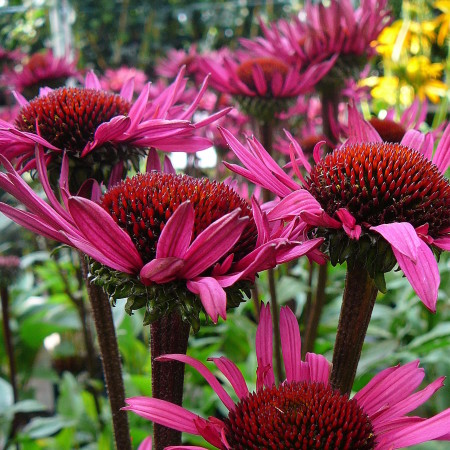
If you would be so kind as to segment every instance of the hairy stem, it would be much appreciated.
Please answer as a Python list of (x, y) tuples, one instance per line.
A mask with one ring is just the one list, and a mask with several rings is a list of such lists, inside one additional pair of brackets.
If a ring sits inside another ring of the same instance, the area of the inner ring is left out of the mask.
[[(163, 399), (169, 402), (180, 406), (182, 405), (184, 376), (184, 364), (176, 361), (161, 362), (156, 360), (160, 355), (175, 353), (182, 354), (186, 354), (190, 328), (190, 324), (183, 321), (178, 312), (172, 312), (154, 322), (150, 326), (150, 341), (152, 376), (152, 394), (153, 398)], [(153, 448), (156, 450), (162, 450), (169, 446), (177, 446), (181, 445), (181, 432), (154, 423), (154, 433)]]
[(100, 287), (90, 283), (88, 279), (88, 271), (87, 262), (83, 255), (80, 255), (83, 273), (85, 279), (94, 319), (100, 351), (108, 396), (110, 402), (114, 433), (115, 443), (117, 450), (132, 450), (127, 413), (120, 409), (125, 406), (125, 391), (122, 376), (122, 367), (112, 314), (111, 307), (107, 296)]
[(355, 268), (347, 269), (347, 274), (335, 345), (333, 356), (333, 365), (330, 382), (333, 387), (340, 390), (344, 394), (349, 394), (353, 384), (365, 337), (378, 291), (373, 281), (366, 270), (360, 266), (355, 265)]

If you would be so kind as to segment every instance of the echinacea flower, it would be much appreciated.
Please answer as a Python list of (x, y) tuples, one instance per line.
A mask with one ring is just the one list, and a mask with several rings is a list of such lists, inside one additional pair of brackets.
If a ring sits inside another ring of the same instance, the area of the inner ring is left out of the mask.
[[(207, 79), (191, 104), (186, 108), (176, 104), (186, 85), (183, 78), (184, 70), (181, 70), (176, 80), (148, 104), (149, 84), (145, 87), (136, 101), (132, 102), (133, 90), (133, 79), (129, 80), (122, 89), (120, 95), (102, 91), (98, 78), (92, 73), (88, 74), (84, 88), (62, 88), (55, 90), (46, 90), (39, 96), (29, 102), (17, 94), (21, 107), (15, 126), (0, 120), (0, 153), (15, 164), (18, 169), (27, 170), (35, 168), (35, 145), (39, 144), (46, 149), (47, 161), (57, 178), (59, 173), (63, 152), (67, 152), (71, 163), (71, 178), (77, 180), (72, 191), (77, 190), (82, 182), (91, 177), (101, 182), (107, 180), (112, 169), (120, 164), (137, 166), (137, 158), (151, 146), (164, 151), (176, 151), (193, 152), (207, 148), (211, 145), (210, 140), (193, 134), (196, 129), (207, 125), (228, 112), (229, 108), (212, 115), (196, 123), (190, 121), (207, 86)], [(78, 169), (82, 174), (77, 174), (74, 168)]]
[(328, 60), (334, 56), (333, 64), (328, 67), (332, 70), (326, 78), (327, 82), (343, 81), (349, 77), (355, 77), (366, 63), (368, 59), (376, 53), (373, 43), (383, 28), (390, 23), (389, 13), (386, 8), (387, 0), (362, 0), (360, 6), (354, 10), (351, 0), (332, 0), (328, 6), (324, 6), (321, 2), (317, 3), (307, 1), (303, 10), (297, 15), (288, 20), (282, 19), (275, 23), (266, 25), (260, 20), (263, 36), (252, 40), (241, 40), (242, 44), (248, 49), (259, 56), (270, 54), (296, 63), (304, 69), (311, 65)]
[[(26, 206), (27, 212), (0, 202), (0, 212), (31, 231), (79, 249), (96, 261), (91, 266), (92, 275), (114, 299), (128, 297), (127, 311), (146, 306), (148, 322), (177, 307), (181, 315), (195, 326), (198, 322), (198, 315), (202, 309), (216, 322), (219, 316), (226, 318), (226, 306), (236, 306), (242, 299), (241, 289), (246, 289), (258, 272), (304, 255), (323, 263), (323, 257), (317, 250), (323, 239), (300, 242), (296, 224), (270, 226), (255, 200), (252, 208), (229, 187), (224, 184), (177, 174), (166, 161), (167, 174), (154, 170), (129, 178), (108, 190), (102, 197), (94, 192), (94, 201), (78, 196), (70, 196), (68, 189), (68, 156), (64, 154), (59, 184), (62, 206), (51, 188), (46, 172), (44, 151), (38, 147), (36, 158), (39, 178), (50, 203), (43, 201), (26, 183), (1, 154), (0, 159), (7, 173), (0, 173), (0, 187)], [(159, 160), (153, 152), (151, 168), (158, 168)]]
[(275, 113), (286, 111), (290, 100), (295, 99), (301, 94), (311, 90), (316, 84), (328, 71), (333, 63), (333, 59), (309, 67), (304, 70), (298, 65), (290, 64), (275, 56), (254, 57), (248, 53), (236, 52), (224, 57), (222, 61), (217, 61), (212, 58), (202, 57), (200, 67), (203, 71), (211, 74), (211, 86), (221, 92), (229, 94), (236, 98), (246, 113), (262, 120), (273, 119)]
[[(324, 236), (326, 249), (333, 265), (345, 262), (351, 267), (364, 267), (375, 282), (379, 290), (384, 290), (384, 273), (392, 270), (397, 263), (428, 310), (435, 311), (440, 278), (437, 264), (432, 251), (450, 250), (450, 184), (444, 174), (450, 162), (450, 126), (447, 126), (433, 156), (433, 137), (410, 129), (399, 143), (385, 143), (369, 123), (362, 121), (355, 108), (350, 108), (348, 129), (351, 134), (345, 144), (337, 148), (323, 159), (319, 159), (320, 144), (315, 149), (315, 166), (311, 167), (298, 143), (292, 139), (292, 164), (301, 184), (281, 169), (256, 139), (248, 139), (249, 148), (244, 147), (234, 136), (223, 129), (225, 139), (246, 168), (226, 163), (231, 170), (277, 194), (282, 199), (268, 214), (269, 220), (287, 220), (300, 216), (308, 232), (315, 236)], [(306, 179), (299, 170), (296, 157), (309, 174)]]
[[(423, 389), (416, 392), (424, 377), (424, 370), (418, 367), (419, 361), (388, 368), (379, 373), (351, 398), (329, 386), (330, 364), (322, 355), (307, 352), (305, 361), (301, 361), (301, 340), (296, 317), (288, 307), (281, 308), (280, 317), (280, 334), (286, 378), (281, 384), (276, 384), (273, 370), (272, 325), (269, 307), (263, 304), (256, 336), (256, 353), (258, 365), (256, 375), (256, 392), (250, 392), (242, 374), (232, 361), (224, 357), (210, 358), (220, 372), (229, 382), (238, 400), (234, 401), (216, 377), (203, 363), (187, 355), (172, 354), (159, 357), (158, 361), (180, 361), (190, 365), (198, 371), (211, 386), (228, 411), (228, 415), (221, 419), (213, 417), (206, 419), (181, 407), (159, 399), (143, 397), (128, 398), (125, 409), (164, 426), (202, 437), (216, 449), (227, 450), (316, 448), (331, 449), (390, 450), (407, 447), (435, 439), (450, 440), (450, 408), (428, 419), (406, 415), (425, 402), (443, 386), (444, 377), (440, 377)], [(178, 446), (169, 448), (198, 450), (206, 448), (198, 446)], [(142, 448), (151, 449), (151, 440), (147, 439)]]
[[(145, 87), (148, 80), (148, 78), (143, 71), (133, 67), (122, 66), (117, 69), (106, 69), (104, 75), (100, 77), (100, 84), (102, 89), (111, 91), (116, 93), (120, 93), (122, 89), (131, 78), (134, 82), (134, 92), (140, 94)], [(174, 77), (178, 74), (179, 70), (178, 70)]]
[(38, 94), (40, 88), (45, 87), (55, 88), (64, 85), (67, 80), (71, 77), (80, 78), (80, 72), (76, 69), (77, 60), (72, 61), (65, 57), (58, 58), (54, 56), (51, 50), (32, 54), (23, 66), (21, 71), (8, 71), (5, 75), (5, 82), (10, 88), (23, 94), (28, 98), (31, 98)]

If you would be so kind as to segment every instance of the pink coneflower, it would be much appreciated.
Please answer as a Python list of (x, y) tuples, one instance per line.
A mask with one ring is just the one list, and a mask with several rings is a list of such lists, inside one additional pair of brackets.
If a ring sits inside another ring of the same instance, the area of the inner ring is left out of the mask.
[[(425, 123), (428, 110), (426, 101), (422, 102), (418, 99), (415, 99), (411, 105), (402, 112), (402, 114), (398, 117), (394, 108), (388, 109), (386, 116), (382, 119), (373, 116), (369, 121), (378, 133), (384, 142), (400, 142), (409, 129), (419, 130)], [(439, 136), (446, 124), (444, 121), (440, 126), (435, 129), (430, 131), (430, 133), (435, 139)]]
[[(96, 202), (77, 196), (70, 196), (68, 192), (68, 159), (66, 153), (63, 159), (59, 194), (64, 206), (59, 203), (51, 189), (45, 168), (45, 155), (42, 149), (38, 149), (37, 160), (38, 174), (50, 204), (43, 201), (25, 182), (4, 157), (0, 156), (7, 173), (0, 173), (0, 186), (28, 208), (26, 212), (1, 203), (0, 211), (19, 224), (39, 234), (77, 248), (104, 266), (92, 269), (98, 279), (104, 277), (110, 289), (122, 298), (124, 293), (120, 288), (131, 285), (140, 290), (137, 302), (154, 297), (163, 304), (152, 305), (154, 310), (169, 308), (174, 301), (184, 297), (186, 303), (179, 306), (181, 317), (198, 314), (201, 308), (216, 322), (219, 316), (226, 318), (227, 295), (229, 291), (228, 306), (233, 306), (233, 286), (240, 281), (253, 281), (257, 272), (304, 255), (323, 262), (323, 257), (316, 249), (322, 242), (322, 238), (304, 242), (295, 241), (300, 237), (295, 225), (270, 227), (265, 216), (255, 200), (252, 208), (230, 188), (223, 184), (176, 174), (167, 163), (168, 173), (162, 173), (155, 170), (129, 178), (110, 189)], [(153, 155), (151, 159), (157, 166), (157, 157)], [(130, 303), (133, 294), (127, 291)]]
[(18, 94), (16, 95), (22, 107), (14, 126), (4, 121), (0, 121), (0, 152), (8, 159), (15, 162), (16, 167), (27, 170), (35, 167), (35, 144), (42, 145), (46, 150), (48, 164), (53, 164), (54, 172), (59, 174), (62, 155), (65, 150), (68, 154), (72, 165), (83, 173), (80, 179), (85, 180), (90, 177), (94, 177), (100, 182), (107, 179), (110, 169), (122, 163), (136, 165), (137, 157), (151, 147), (166, 151), (176, 151), (193, 152), (207, 148), (212, 145), (208, 139), (193, 135), (195, 130), (209, 124), (229, 111), (225, 109), (194, 124), (191, 119), (202, 96), (206, 90), (207, 80), (202, 86), (193, 102), (185, 108), (175, 104), (182, 93), (185, 86), (182, 69), (175, 81), (148, 104), (149, 85), (147, 85), (135, 102), (132, 101), (133, 91), (131, 79), (122, 89), (120, 95), (103, 91), (96, 76), (92, 72), (87, 76), (84, 88), (62, 88), (55, 90), (46, 90), (39, 96), (29, 102)]
[[(209, 369), (202, 363), (189, 356), (174, 354), (159, 357), (159, 361), (179, 361), (191, 365), (205, 378), (229, 412), (223, 420), (213, 417), (205, 419), (181, 407), (159, 399), (143, 397), (135, 397), (127, 399), (128, 406), (124, 408), (156, 423), (184, 432), (202, 437), (215, 448), (225, 450), (317, 448), (330, 449), (391, 450), (407, 447), (435, 439), (450, 440), (450, 408), (429, 419), (406, 415), (424, 403), (443, 386), (444, 377), (439, 378), (420, 391), (415, 392), (424, 378), (424, 370), (418, 367), (419, 361), (384, 369), (351, 398), (332, 388), (329, 384), (330, 364), (322, 355), (307, 353), (305, 361), (301, 361), (301, 340), (296, 317), (286, 306), (280, 310), (280, 332), (286, 379), (276, 386), (273, 368), (272, 325), (269, 307), (263, 305), (256, 337), (257, 372), (256, 391), (250, 393), (243, 376), (237, 366), (225, 357), (209, 358), (231, 385), (238, 401), (234, 401)], [(207, 447), (177, 446), (172, 449), (202, 449)], [(151, 441), (147, 439), (141, 448), (151, 449)]]
[[(349, 130), (351, 134), (347, 142), (322, 159), (318, 157), (320, 145), (315, 148), (315, 166), (311, 167), (297, 142), (292, 139), (292, 159), (295, 170), (301, 181), (300, 185), (280, 168), (256, 139), (248, 139), (249, 148), (245, 148), (234, 136), (223, 129), (224, 137), (245, 167), (227, 164), (230, 169), (278, 195), (283, 200), (268, 214), (269, 220), (287, 219), (300, 216), (307, 230), (314, 235), (324, 236), (332, 264), (347, 262), (350, 267), (364, 267), (382, 290), (384, 278), (380, 279), (385, 272), (392, 270), (397, 262), (421, 300), (430, 310), (435, 311), (440, 279), (438, 267), (431, 249), (438, 251), (450, 250), (450, 182), (443, 176), (449, 164), (450, 126), (446, 128), (433, 157), (433, 139), (431, 135), (424, 135), (415, 130), (408, 131), (399, 143), (385, 143), (371, 125), (361, 119), (355, 109), (351, 108), (349, 112)], [(298, 160), (308, 172), (308, 178), (304, 178), (297, 165)]]
[(253, 40), (241, 40), (242, 44), (251, 51), (261, 56), (269, 54), (298, 63), (303, 67), (326, 60), (334, 55), (338, 56), (334, 70), (326, 80), (330, 81), (331, 76), (344, 80), (350, 76), (355, 76), (367, 62), (367, 59), (375, 54), (374, 42), (383, 28), (389, 24), (390, 19), (386, 0), (362, 0), (360, 5), (355, 11), (350, 0), (331, 0), (330, 5), (326, 7), (321, 3), (314, 4), (308, 1), (303, 10), (289, 21), (283, 19), (268, 26), (260, 22), (264, 37)]
[(212, 58), (202, 57), (200, 69), (211, 74), (211, 86), (219, 91), (234, 96), (239, 102), (246, 113), (264, 120), (273, 118), (275, 113), (286, 111), (288, 107), (287, 100), (291, 100), (312, 89), (316, 84), (328, 71), (332, 65), (333, 60), (313, 65), (306, 69), (301, 71), (299, 65), (290, 65), (283, 60), (275, 56), (254, 57), (241, 51), (229, 56), (224, 56), (223, 61), (218, 62)]
[(192, 45), (187, 52), (183, 50), (170, 49), (164, 58), (160, 58), (158, 59), (155, 71), (158, 76), (173, 79), (177, 74), (181, 68), (181, 67), (186, 66), (186, 73), (190, 76), (197, 74), (197, 67), (199, 54), (198, 54), (196, 45)]
[(44, 87), (48, 87), (55, 88), (64, 85), (68, 78), (73, 77), (80, 78), (80, 73), (76, 67), (77, 61), (70, 61), (67, 57), (57, 58), (50, 49), (42, 53), (36, 53), (30, 56), (19, 72), (11, 71), (5, 74), (6, 82), (12, 89), (23, 94), (28, 98), (32, 98), (39, 92), (39, 88)]
[[(145, 87), (148, 80), (148, 78), (143, 71), (133, 67), (122, 66), (117, 69), (107, 69), (102, 77), (100, 77), (100, 84), (102, 89), (111, 91), (116, 93), (120, 93), (122, 89), (130, 79), (134, 79), (134, 92), (140, 94)], [(180, 71), (176, 71), (175, 78), (178, 73)]]

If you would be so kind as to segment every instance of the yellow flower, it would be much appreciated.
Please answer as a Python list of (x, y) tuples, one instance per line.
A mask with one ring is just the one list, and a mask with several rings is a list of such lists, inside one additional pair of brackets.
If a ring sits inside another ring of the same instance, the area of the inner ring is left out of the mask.
[(436, 27), (439, 27), (439, 32), (437, 37), (437, 41), (438, 45), (442, 46), (444, 44), (445, 40), (449, 36), (450, 22), (450, 0), (440, 0), (435, 2), (433, 6), (437, 9), (441, 10), (443, 12), (440, 16), (436, 17), (435, 21)]

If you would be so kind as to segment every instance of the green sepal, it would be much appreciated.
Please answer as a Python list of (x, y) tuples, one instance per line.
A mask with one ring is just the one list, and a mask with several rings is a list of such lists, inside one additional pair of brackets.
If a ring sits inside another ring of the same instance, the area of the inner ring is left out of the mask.
[[(148, 325), (175, 310), (179, 313), (183, 320), (190, 324), (195, 334), (200, 328), (200, 312), (206, 315), (199, 296), (189, 291), (186, 287), (186, 280), (177, 280), (162, 284), (145, 285), (136, 277), (109, 268), (93, 260), (89, 260), (89, 281), (102, 287), (109, 297), (112, 305), (115, 306), (117, 299), (126, 298), (125, 311), (130, 315), (138, 309), (145, 308), (143, 325)], [(252, 282), (247, 281), (240, 281), (225, 289), (227, 297), (227, 309), (236, 307), (245, 300), (244, 295), (250, 298)]]

